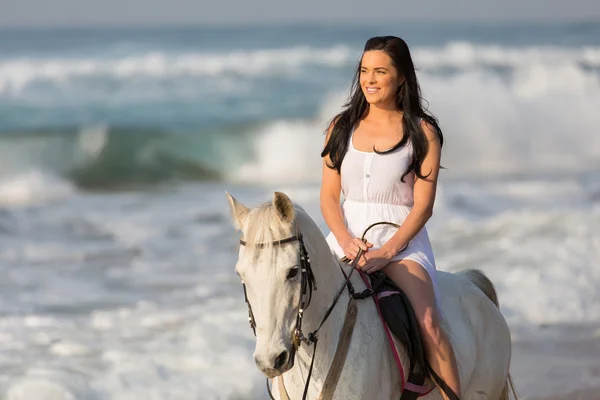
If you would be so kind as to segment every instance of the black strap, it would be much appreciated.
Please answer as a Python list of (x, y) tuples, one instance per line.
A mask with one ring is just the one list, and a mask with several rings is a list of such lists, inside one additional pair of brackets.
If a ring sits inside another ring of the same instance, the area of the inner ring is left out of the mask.
[(273, 396), (271, 388), (269, 384), (269, 378), (266, 378), (266, 385), (268, 393), (269, 396), (271, 400), (275, 400), (274, 396)]
[[(258, 243), (252, 243), (252, 246), (259, 248), (263, 248), (267, 246), (267, 245), (274, 246), (282, 245), (288, 243), (301, 240), (301, 236), (294, 236), (279, 240), (268, 243), (256, 242)], [(240, 239), (240, 244), (243, 246), (247, 246), (249, 242), (247, 242), (242, 239)]]
[(428, 363), (427, 367), (431, 377), (442, 391), (447, 395), (450, 400), (460, 400), (460, 398), (456, 394), (446, 383), (433, 369)]
[[(317, 336), (318, 332), (321, 328), (335, 307), (338, 302), (341, 295), (346, 287), (351, 288), (350, 279), (352, 274), (356, 268), (356, 265), (358, 261), (359, 257), (357, 257), (351, 265), (352, 268), (350, 272), (347, 276), (342, 269), (342, 272), (346, 278), (346, 280), (339, 290), (334, 299), (331, 306), (329, 307), (316, 330), (309, 334), (308, 338), (310, 342), (316, 341)], [(362, 250), (359, 250), (359, 254), (361, 254)]]
[(307, 395), (311, 377), (313, 369), (316, 352), (318, 340), (318, 338), (315, 338), (314, 342), (313, 351), (313, 355), (310, 366), (303, 395), (302, 400), (306, 400)]
[(248, 318), (250, 326), (252, 329), (255, 336), (256, 336), (256, 327), (252, 309), (247, 296), (247, 292), (246, 287), (244, 282), (242, 282), (242, 283), (244, 294), (245, 301), (247, 305), (249, 318), (248, 316)]

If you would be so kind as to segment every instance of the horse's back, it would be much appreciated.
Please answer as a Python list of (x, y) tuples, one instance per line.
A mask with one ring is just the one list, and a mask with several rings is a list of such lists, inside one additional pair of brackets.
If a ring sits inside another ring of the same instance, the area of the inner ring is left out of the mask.
[(460, 371), (463, 398), (481, 398), (498, 399), (503, 389), (510, 364), (511, 352), (511, 342), (509, 328), (498, 307), (472, 282), (464, 275), (439, 271), (438, 275), (442, 308), (442, 325), (447, 332), (454, 347)]

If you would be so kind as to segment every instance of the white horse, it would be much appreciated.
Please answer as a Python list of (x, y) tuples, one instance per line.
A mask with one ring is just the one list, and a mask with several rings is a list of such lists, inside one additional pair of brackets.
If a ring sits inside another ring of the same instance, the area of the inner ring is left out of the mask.
[[(273, 394), (276, 399), (302, 399), (314, 353), (314, 368), (307, 391), (307, 399), (361, 400), (366, 399), (395, 400), (399, 398), (402, 385), (394, 357), (373, 301), (369, 299), (358, 301), (356, 322), (343, 365), (333, 365), (350, 297), (345, 290), (319, 332), (316, 351), (305, 343), (295, 347), (294, 338), (301, 301), (307, 297), (301, 294), (302, 275), (307, 271), (299, 271), (301, 247), (298, 240), (276, 243), (283, 239), (293, 237), (299, 232), (310, 259), (317, 289), (312, 294), (310, 305), (302, 311), (301, 328), (305, 333), (315, 331), (345, 280), (340, 270), (340, 263), (332, 253), (320, 229), (302, 208), (293, 204), (285, 194), (276, 192), (272, 202), (250, 209), (227, 194), (232, 212), (234, 224), (242, 233), (246, 245), (240, 247), (236, 271), (245, 285), (247, 299), (256, 328), (256, 344), (254, 356), (258, 368), (269, 378), (274, 378)], [(512, 387), (509, 372), (511, 353), (511, 341), (509, 329), (498, 307), (495, 291), (489, 280), (479, 270), (455, 274), (439, 271), (439, 284), (443, 314), (446, 318), (442, 325), (447, 332), (455, 351), (459, 368), (463, 400), (477, 399), (506, 400)], [(338, 368), (338, 372), (335, 382), (326, 384), (335, 388), (327, 395), (322, 394), (329, 370)], [(356, 272), (350, 280), (358, 292), (366, 287)], [(422, 397), (424, 400), (443, 399), (437, 389)], [(400, 347), (400, 355), (404, 370), (408, 371), (408, 360)]]

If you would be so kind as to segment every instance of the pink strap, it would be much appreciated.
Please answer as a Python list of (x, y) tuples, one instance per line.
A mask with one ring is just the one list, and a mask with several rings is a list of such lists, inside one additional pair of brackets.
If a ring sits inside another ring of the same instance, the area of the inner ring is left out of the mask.
[(400, 292), (396, 291), (384, 291), (377, 294), (377, 298), (379, 299), (396, 294), (400, 294)]
[(404, 388), (407, 390), (421, 394), (429, 393), (431, 390), (429, 387), (421, 385), (416, 385), (410, 382), (406, 382)]
[[(393, 351), (394, 357), (399, 369), (401, 380), (401, 392), (405, 391), (404, 390), (405, 384), (405, 380), (404, 371), (395, 345), (392, 336), (383, 316), (378, 303), (378, 299), (374, 296), (372, 297), (381, 320), (388, 339)], [(363, 271), (359, 271), (362, 279), (366, 286), (371, 290), (371, 287)]]

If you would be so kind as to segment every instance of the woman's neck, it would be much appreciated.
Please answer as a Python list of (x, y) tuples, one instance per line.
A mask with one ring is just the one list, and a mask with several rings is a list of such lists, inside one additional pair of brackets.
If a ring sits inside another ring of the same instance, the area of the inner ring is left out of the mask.
[(397, 109), (395, 104), (391, 104), (389, 105), (369, 105), (366, 113), (364, 118), (365, 120), (382, 121), (393, 122), (398, 120), (398, 118), (402, 119), (403, 112)]

